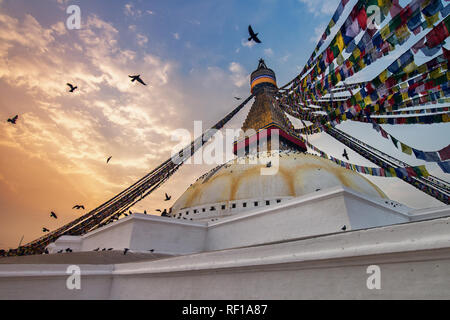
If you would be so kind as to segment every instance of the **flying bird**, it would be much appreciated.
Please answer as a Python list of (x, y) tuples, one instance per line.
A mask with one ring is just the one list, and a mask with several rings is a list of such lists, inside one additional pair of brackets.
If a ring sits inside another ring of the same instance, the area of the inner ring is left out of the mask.
[(272, 165), (271, 161), (267, 163), (266, 166), (268, 168), (272, 167)]
[(132, 211), (130, 209), (129, 211), (129, 215), (132, 215)]
[(73, 93), (78, 87), (76, 86), (71, 85), (73, 84), (67, 83), (67, 86), (71, 87), (70, 88), (69, 92)]
[(345, 231), (347, 228), (345, 224), (341, 229), (343, 231)]
[(126, 248), (124, 250), (124, 255), (126, 255), (129, 250), (130, 249)]
[(114, 248), (109, 248), (108, 251), (112, 251), (113, 249)]
[(171, 199), (171, 195), (170, 197), (166, 192), (165, 194), (165, 200), (163, 201), (168, 201)]
[(92, 251), (99, 251), (100, 249), (101, 248), (97, 248)]
[(73, 252), (72, 249), (68, 248), (66, 250), (67, 253), (72, 252)]
[(42, 228), (42, 232), (49, 232), (50, 230), (44, 227)]
[(145, 210), (144, 209), (144, 214), (147, 215), (147, 211)]
[(81, 209), (85, 210), (85, 209), (84, 205), (76, 205), (71, 209), (75, 209), (80, 210)]
[(12, 118), (10, 118), (6, 121), (15, 125), (18, 118), (18, 115), (17, 115)]
[(159, 209), (156, 209), (157, 212), (163, 212)]
[(252, 28), (250, 24), (248, 28), (248, 29), (250, 37), (249, 36), (248, 41), (254, 40), (256, 43), (260, 43), (262, 42), (258, 39), (257, 35), (259, 34), (257, 33), (255, 33)]
[(344, 149), (344, 153), (341, 155), (348, 160), (349, 160), (349, 159), (346, 149)]
[(50, 215), (50, 217), (57, 219), (58, 219), (57, 215), (52, 211)]
[(154, 249), (152, 249), (150, 250), (147, 251), (154, 252)]
[(112, 157), (111, 155), (107, 160), (107, 163), (109, 163)]
[(140, 77), (140, 75), (136, 75), (132, 76), (128, 76), (132, 79), (131, 82), (137, 81), (143, 85), (146, 85), (146, 83), (144, 83), (144, 82)]
[(242, 100), (241, 99), (240, 97), (234, 97), (234, 99), (238, 100)]

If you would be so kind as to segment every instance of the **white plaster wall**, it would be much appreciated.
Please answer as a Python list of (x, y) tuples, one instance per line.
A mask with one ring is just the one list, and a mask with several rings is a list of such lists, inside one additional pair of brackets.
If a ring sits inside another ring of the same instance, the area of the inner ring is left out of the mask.
[(130, 248), (130, 241), (132, 236), (133, 230), (133, 217), (128, 217), (120, 220), (98, 229), (85, 235), (82, 237), (83, 241), (81, 248), (81, 251), (91, 251), (97, 248), (103, 249), (104, 248), (108, 249), (111, 248), (118, 250), (122, 250), (125, 248)]
[(410, 217), (411, 221), (418, 221), (435, 218), (450, 216), (450, 206), (449, 205), (445, 206), (432, 208), (413, 210), (410, 211)]
[(349, 226), (349, 222), (346, 212), (346, 207), (344, 201), (344, 197), (342, 193), (324, 192), (318, 192), (314, 195), (310, 195), (286, 201), (278, 206), (240, 215), (235, 217), (227, 218), (217, 222), (210, 223), (208, 231), (206, 249), (208, 250), (214, 250), (251, 245), (322, 234), (340, 232), (342, 227), (345, 225)]
[[(267, 245), (194, 254), (146, 262), (118, 264), (114, 266), (82, 266), (82, 291), (68, 291), (65, 286), (65, 266), (39, 265), (0, 265), (0, 299), (97, 299), (101, 298), (120, 299), (335, 299), (450, 299), (450, 217), (347, 232)], [(366, 285), (368, 276), (367, 267), (375, 264), (381, 268), (381, 290), (369, 290)]]
[(201, 222), (183, 221), (172, 219), (174, 218), (140, 215), (136, 215), (134, 221), (132, 237), (130, 244), (130, 248), (137, 251), (146, 251), (152, 249), (157, 253), (180, 254), (186, 254), (204, 251), (207, 228), (206, 224)]
[(304, 196), (291, 199), (284, 199), (281, 203), (268, 206), (257, 207), (252, 210), (208, 222), (186, 220), (139, 214), (135, 214), (83, 236), (82, 251), (88, 251), (97, 248), (109, 248), (120, 249), (127, 248), (138, 251), (146, 251), (152, 249), (159, 253), (178, 254), (184, 254), (275, 242), (284, 240), (301, 238), (330, 233), (342, 232), (341, 228), (345, 225), (347, 231), (352, 230), (408, 222), (410, 218), (404, 211), (384, 203), (383, 199), (373, 199), (342, 187), (337, 187)]
[(61, 250), (65, 250), (69, 247), (73, 252), (81, 251), (82, 243), (83, 241), (81, 236), (69, 236), (65, 235), (67, 236), (62, 236), (55, 241), (55, 242), (50, 244), (46, 247), (50, 254), (56, 253)]
[(408, 222), (410, 219), (408, 215), (398, 211), (388, 205), (385, 205), (382, 201), (378, 202), (375, 202), (368, 198), (362, 195), (356, 195), (350, 192), (346, 192), (345, 197), (345, 203), (351, 227), (353, 230), (357, 229), (370, 228), (395, 224)]
[(204, 250), (206, 231), (206, 224), (201, 222), (181, 221), (166, 217), (139, 214), (135, 214), (123, 219), (83, 236), (83, 240), (82, 251), (90, 251), (97, 248), (113, 248), (117, 250), (128, 248), (134, 251), (147, 251), (153, 249), (155, 253), (186, 254)]
[[(433, 220), (355, 231), (269, 245), (218, 251), (156, 261), (117, 265), (113, 273), (114, 277), (110, 296), (115, 299), (141, 298), (150, 299), (424, 299), (450, 299), (450, 218)], [(379, 265), (381, 272), (381, 290), (369, 290), (366, 285), (369, 275), (366, 268), (371, 265)], [(140, 292), (138, 297), (133, 290)]]
[(129, 276), (118, 276), (114, 278), (111, 294), (111, 299), (181, 299), (191, 300), (200, 299), (204, 300), (215, 299), (261, 299), (265, 300), (278, 299), (282, 300), (297, 299), (449, 299), (450, 259), (436, 259), (424, 261), (408, 261), (392, 263), (382, 263), (375, 259), (369, 263), (379, 265), (382, 271), (381, 290), (370, 290), (366, 287), (368, 262), (363, 259), (358, 259), (349, 265), (319, 265), (306, 267), (299, 264), (241, 269), (216, 270), (208, 272), (192, 272), (188, 274), (167, 274), (160, 276), (139, 275)]
[(68, 265), (0, 265), (0, 299), (7, 300), (25, 299), (42, 300), (97, 299), (109, 299), (111, 286), (112, 272), (115, 266), (109, 265), (81, 265), (81, 290), (68, 290), (66, 283), (70, 274), (66, 273)]

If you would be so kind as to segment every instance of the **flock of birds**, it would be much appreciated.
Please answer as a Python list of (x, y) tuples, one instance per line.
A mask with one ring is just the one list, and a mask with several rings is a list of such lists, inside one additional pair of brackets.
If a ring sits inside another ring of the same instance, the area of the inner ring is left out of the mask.
[[(85, 209), (84, 205), (76, 204), (78, 205), (73, 206), (72, 210), (73, 209), (78, 210), (83, 209), (81, 210), (85, 210)], [(156, 211), (161, 213), (161, 216), (168, 216), (167, 208), (163, 210), (165, 211), (161, 211), (161, 209), (156, 209)], [(57, 214), (53, 211), (51, 211), (50, 216), (50, 218), (52, 218), (56, 220), (58, 218)], [(170, 201), (172, 197), (166, 193), (165, 192), (165, 197), (164, 201)], [(133, 214), (133, 213), (130, 209), (128, 213), (122, 213), (123, 216), (127, 217)], [(44, 227), (42, 228), (42, 232), (46, 233), (51, 231), (48, 228)], [(144, 209), (144, 214), (147, 215), (147, 211), (145, 210)], [(120, 219), (119, 218), (119, 217), (115, 219), (116, 220)]]
[[(136, 81), (145, 86), (147, 85), (142, 79), (140, 75), (129, 75), (129, 78), (131, 78), (131, 83)], [(70, 83), (65, 84), (69, 87), (69, 93), (74, 93), (79, 87)], [(7, 122), (13, 124), (11, 125), (16, 125), (18, 118), (19, 120), (19, 115), (15, 115), (14, 117), (7, 119)], [(79, 209), (85, 210), (84, 205), (76, 204), (72, 209), (81, 210)], [(58, 219), (58, 215), (51, 210), (50, 217), (54, 219)], [(168, 216), (167, 209), (162, 211), (158, 208), (157, 211), (162, 213), (162, 215)], [(168, 201), (172, 198), (166, 192), (165, 197), (165, 201)], [(51, 231), (47, 228), (43, 226), (42, 232), (46, 233)], [(106, 161), (107, 165), (111, 160), (113, 156), (109, 156)], [(123, 213), (124, 217), (132, 214), (130, 210), (129, 213)], [(65, 252), (73, 252), (69, 247)], [(144, 214), (147, 214), (146, 210), (144, 210)], [(238, 100), (241, 98), (234, 97)], [(107, 250), (112, 250), (111, 248)], [(59, 251), (62, 252), (64, 251)]]
[[(259, 33), (255, 33), (250, 24), (248, 27), (248, 32), (250, 36), (247, 41), (253, 41), (259, 44), (262, 43), (258, 36)], [(129, 75), (132, 83), (136, 82), (136, 81), (145, 86), (148, 85), (142, 80), (141, 75)], [(79, 87), (70, 83), (65, 84), (69, 87), (69, 93), (74, 93)], [(15, 116), (6, 120), (14, 126), (19, 118), (19, 115), (15, 115)], [(168, 216), (167, 208), (162, 211), (160, 209), (156, 209), (156, 211), (161, 213), (161, 216)], [(75, 205), (72, 209), (81, 210), (79, 209), (85, 210), (84, 205)], [(51, 218), (58, 219), (58, 217), (55, 212), (51, 211), (50, 216)], [(343, 157), (349, 160), (349, 158), (346, 149), (344, 149)], [(165, 201), (171, 200), (171, 196), (165, 193)], [(49, 228), (43, 227), (42, 230), (44, 232), (50, 232)], [(106, 161), (107, 165), (111, 160), (113, 156), (109, 156)], [(133, 214), (130, 210), (129, 213), (123, 213), (124, 217)], [(112, 248), (107, 249), (105, 248), (101, 251), (110, 251), (114, 249)], [(124, 255), (130, 250), (126, 247), (124, 250)], [(65, 252), (72, 252), (71, 248), (67, 248)], [(271, 168), (271, 161), (266, 166)], [(242, 99), (239, 97), (234, 97), (238, 101)], [(99, 247), (93, 251), (99, 251), (100, 249)], [(347, 229), (345, 225), (342, 229), (343, 230)], [(62, 249), (57, 253), (62, 253), (63, 251)], [(146, 210), (144, 210), (144, 214), (147, 214)], [(148, 251), (153, 252), (153, 249)], [(45, 253), (48, 253), (47, 249)]]
[[(71, 253), (74, 251), (70, 248), (66, 248), (68, 249), (62, 249), (56, 252), (59, 254), (60, 253)], [(100, 250), (100, 248), (95, 248), (97, 249), (91, 250), (95, 252), (106, 251), (112, 251), (115, 249), (113, 248), (104, 248)], [(131, 250), (128, 248), (124, 248), (123, 251), (123, 255), (125, 255)], [(48, 254), (50, 253), (48, 249), (44, 249), (44, 254)], [(151, 250), (147, 250), (148, 252), (153, 253), (154, 253), (155, 250), (153, 249), (149, 249)]]
[[(253, 41), (257, 43), (262, 43), (258, 37), (259, 33), (255, 33), (252, 28), (250, 24), (248, 27), (248, 31), (250, 36), (247, 41)], [(141, 75), (129, 75), (129, 77), (133, 83), (136, 81), (145, 86), (148, 85), (142, 80)], [(75, 85), (70, 83), (66, 83), (66, 84), (69, 88), (69, 93), (74, 93), (78, 88), (79, 87)], [(16, 115), (12, 118), (7, 119), (7, 122), (12, 124), (15, 125), (19, 117), (20, 116)], [(237, 100), (241, 100), (241, 98), (239, 97), (233, 97)], [(112, 158), (110, 157), (109, 157), (107, 163)]]

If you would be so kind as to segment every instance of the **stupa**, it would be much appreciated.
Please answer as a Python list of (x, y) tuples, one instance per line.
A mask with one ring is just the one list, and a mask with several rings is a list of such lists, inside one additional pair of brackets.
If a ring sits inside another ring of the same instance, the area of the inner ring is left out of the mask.
[[(251, 89), (255, 99), (242, 128), (253, 132), (237, 140), (234, 146), (236, 158), (211, 170), (192, 184), (174, 204), (169, 216), (153, 216), (136, 213), (81, 236), (63, 236), (48, 246), (49, 255), (4, 258), (0, 260), (0, 298), (13, 299), (321, 299), (435, 298), (450, 299), (450, 208), (444, 207), (416, 210), (389, 199), (383, 191), (361, 175), (341, 167), (325, 159), (306, 153), (306, 144), (295, 133), (293, 125), (279, 107), (275, 98), (277, 86), (275, 73), (260, 59), (258, 67), (251, 75)], [(71, 288), (67, 284), (71, 270), (80, 270), (80, 288)], [(72, 253), (56, 253), (70, 247)]]

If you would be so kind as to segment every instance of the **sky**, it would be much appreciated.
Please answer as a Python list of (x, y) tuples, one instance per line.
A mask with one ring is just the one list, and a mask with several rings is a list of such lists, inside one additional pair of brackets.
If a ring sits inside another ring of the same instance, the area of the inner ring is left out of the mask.
[[(179, 142), (172, 139), (173, 131), (182, 128), (193, 132), (194, 121), (202, 121), (206, 130), (238, 105), (234, 97), (247, 97), (250, 91), (249, 74), (257, 67), (259, 58), (264, 58), (267, 65), (275, 71), (280, 87), (294, 78), (304, 66), (337, 6), (339, 0), (282, 0), (235, 1), (193, 0), (189, 1), (99, 0), (0, 0), (0, 120), (0, 161), (0, 248), (17, 247), (23, 236), (22, 244), (42, 236), (42, 226), (52, 230), (75, 219), (86, 211), (71, 210), (75, 204), (82, 204), (89, 210), (104, 202), (133, 183), (170, 157), (172, 150)], [(190, 184), (215, 165), (185, 165), (160, 189), (134, 207), (131, 211), (155, 213), (156, 209), (169, 208)], [(449, 124), (384, 126), (387, 131), (413, 147), (427, 151), (435, 151), (449, 144)], [(444, 205), (398, 179), (365, 176), (383, 189), (390, 198), (414, 208), (436, 207)], [(414, 166), (425, 163), (398, 151), (367, 124), (346, 122), (337, 127)], [(309, 141), (339, 159), (344, 146), (325, 134), (317, 134)], [(78, 5), (81, 10), (81, 29), (69, 30), (66, 26), (68, 5)], [(249, 110), (250, 103), (224, 128), (240, 128)], [(263, 43), (256, 45), (247, 41), (247, 28), (250, 23)], [(433, 164), (426, 164), (430, 172), (447, 181), (450, 177)], [(372, 164), (349, 149), (351, 163), (366, 165)], [(129, 74), (141, 74), (146, 87), (130, 82)], [(72, 94), (68, 93), (67, 82), (75, 84), (80, 88)], [(5, 121), (16, 114), (20, 116), (14, 127)], [(165, 191), (173, 196), (171, 201), (163, 202)], [(54, 220), (49, 218), (50, 211), (56, 212), (60, 219)], [(376, 74), (377, 66), (365, 76), (369, 78)], [(106, 164), (108, 156), (112, 156), (110, 163)], [(351, 0), (347, 9), (356, 1)]]

